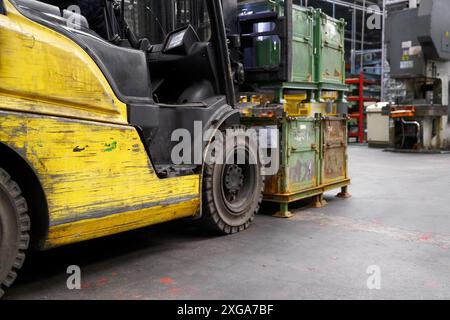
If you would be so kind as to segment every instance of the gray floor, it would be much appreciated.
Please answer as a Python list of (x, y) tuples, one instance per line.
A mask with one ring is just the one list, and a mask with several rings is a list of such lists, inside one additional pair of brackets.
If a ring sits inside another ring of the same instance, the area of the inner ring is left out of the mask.
[[(424, 155), (387, 153), (353, 145), (350, 149), (350, 164), (353, 183), (351, 190), (353, 197), (347, 200), (334, 199), (333, 194), (326, 195), (330, 205), (321, 209), (304, 208), (296, 210), (297, 216), (288, 220), (274, 219), (269, 214), (272, 208), (266, 207), (249, 231), (230, 237), (212, 237), (190, 224), (183, 222), (172, 223), (33, 255), (17, 283), (8, 293), (6, 299), (426, 299), (450, 299), (450, 155)], [(79, 265), (82, 270), (83, 290), (69, 291), (66, 287), (66, 267), (73, 264)], [(381, 290), (368, 290), (367, 283), (369, 266), (377, 266), (381, 272)]]

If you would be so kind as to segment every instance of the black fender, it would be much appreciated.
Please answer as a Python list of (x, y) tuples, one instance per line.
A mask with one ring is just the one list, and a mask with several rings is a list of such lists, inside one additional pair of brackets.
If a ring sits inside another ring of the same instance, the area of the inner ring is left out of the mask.
[(213, 115), (204, 128), (204, 144), (205, 149), (209, 143), (216, 133), (226, 127), (235, 126), (240, 125), (240, 115), (239, 111), (226, 104), (218, 110), (218, 112)]
[[(172, 164), (171, 157), (171, 152), (178, 142), (172, 141), (172, 136), (175, 130), (182, 129), (188, 131), (193, 139), (194, 145), (201, 145), (203, 150), (209, 142), (209, 138), (204, 138), (203, 133), (217, 130), (225, 123), (232, 125), (239, 125), (239, 112), (231, 107), (224, 96), (218, 96), (207, 99), (203, 102), (180, 105), (153, 104), (151, 105), (129, 105), (128, 110), (129, 120), (130, 124), (138, 128), (142, 134), (144, 142), (148, 149), (155, 166)], [(198, 166), (203, 165), (200, 160), (191, 162)], [(194, 153), (192, 159), (195, 160)], [(201, 122), (201, 128), (198, 127)]]

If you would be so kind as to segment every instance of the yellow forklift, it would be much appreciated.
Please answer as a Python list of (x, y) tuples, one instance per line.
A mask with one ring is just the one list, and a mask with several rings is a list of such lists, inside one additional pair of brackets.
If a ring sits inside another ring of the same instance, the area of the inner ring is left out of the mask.
[[(101, 0), (101, 21), (94, 21), (84, 15), (82, 6), (62, 4), (66, 1), (0, 0), (0, 296), (14, 281), (24, 262), (26, 250), (43, 250), (182, 218), (200, 219), (205, 226), (224, 234), (231, 234), (248, 229), (260, 207), (264, 185), (256, 137), (240, 124), (239, 113), (236, 109), (232, 67), (230, 61), (221, 0), (196, 0), (200, 13), (196, 20), (202, 23), (191, 24), (186, 0), (132, 0), (121, 1)], [(224, 132), (234, 140), (245, 139), (247, 144), (227, 144), (221, 157), (227, 161), (205, 161), (219, 134)], [(183, 150), (182, 161), (174, 161), (174, 153), (180, 141), (173, 137), (189, 136), (193, 150)], [(144, 12), (151, 24), (129, 23), (137, 12)], [(171, 19), (159, 12), (169, 5), (176, 9)], [(245, 162), (232, 161), (240, 155), (245, 155)]]

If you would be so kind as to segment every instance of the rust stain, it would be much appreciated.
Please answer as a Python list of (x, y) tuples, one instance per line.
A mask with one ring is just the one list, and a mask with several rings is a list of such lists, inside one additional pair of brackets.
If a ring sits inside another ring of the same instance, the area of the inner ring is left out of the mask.
[(139, 144), (134, 144), (132, 147), (132, 151), (137, 153), (141, 151), (140, 146)]
[(310, 182), (314, 179), (315, 165), (314, 160), (311, 159), (302, 161), (299, 159), (294, 166), (289, 169), (289, 182), (292, 184), (308, 182)]
[(280, 192), (279, 183), (279, 182), (281, 178), (279, 175), (274, 175), (276, 176), (271, 176), (266, 178), (265, 193), (268, 194), (276, 194)]
[(326, 129), (324, 135), (324, 178), (325, 182), (336, 179), (345, 177), (347, 168), (346, 167), (347, 160), (346, 157), (346, 122), (341, 120), (331, 120), (327, 119), (324, 124)]

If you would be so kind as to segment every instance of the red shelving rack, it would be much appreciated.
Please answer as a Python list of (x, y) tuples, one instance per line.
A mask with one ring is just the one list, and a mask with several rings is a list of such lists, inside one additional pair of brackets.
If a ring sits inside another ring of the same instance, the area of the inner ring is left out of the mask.
[(358, 78), (350, 78), (346, 80), (346, 85), (356, 85), (358, 88), (358, 96), (350, 96), (346, 98), (350, 102), (358, 102), (358, 111), (355, 113), (350, 113), (349, 117), (358, 121), (358, 132), (356, 133), (349, 132), (349, 138), (357, 138), (359, 143), (365, 143), (365, 127), (364, 123), (365, 111), (365, 102), (377, 102), (380, 100), (375, 97), (368, 97), (364, 96), (364, 85), (373, 85), (378, 84), (376, 80), (365, 79), (365, 76), (363, 72), (361, 72)]

